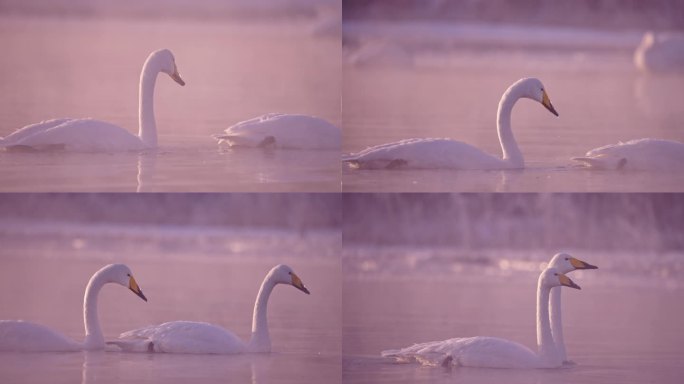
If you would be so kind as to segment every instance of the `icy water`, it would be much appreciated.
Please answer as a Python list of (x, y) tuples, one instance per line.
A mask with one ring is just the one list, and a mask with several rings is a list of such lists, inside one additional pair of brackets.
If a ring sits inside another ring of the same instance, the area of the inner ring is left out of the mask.
[(512, 129), (526, 161), (526, 169), (513, 171), (469, 171), (425, 170), (359, 171), (344, 167), (342, 171), (343, 190), (393, 192), (409, 191), (536, 192), (553, 191), (574, 192), (597, 191), (629, 192), (636, 191), (684, 191), (684, 173), (589, 171), (573, 164), (572, 157), (582, 156), (590, 149), (617, 142), (647, 137), (684, 141), (684, 132), (681, 128), (684, 112), (677, 95), (684, 86), (684, 76), (651, 76), (638, 72), (632, 63), (632, 54), (641, 37), (640, 31), (614, 32), (596, 32), (578, 29), (558, 30), (551, 28), (506, 28), (490, 26), (385, 23), (356, 22), (345, 24), (345, 50), (343, 94), (344, 153), (356, 152), (371, 146), (414, 137), (445, 137), (471, 144), (493, 155), (502, 155), (496, 131), (496, 113), (500, 97), (510, 84), (523, 77), (537, 77), (542, 80), (558, 113), (558, 119), (534, 101), (520, 99), (512, 112)]
[[(629, 383), (679, 383), (684, 372), (681, 347), (684, 340), (679, 320), (684, 309), (681, 298), (684, 293), (681, 277), (669, 274), (681, 269), (681, 255), (658, 255), (660, 272), (652, 275), (636, 268), (642, 255), (584, 251), (572, 253), (600, 267), (595, 271), (576, 271), (567, 275), (582, 287), (581, 291), (567, 289), (563, 291), (563, 322), (568, 357), (577, 365), (560, 369), (530, 370), (424, 367), (414, 364), (401, 364), (379, 357), (382, 350), (408, 346), (414, 343), (464, 336), (498, 336), (536, 349), (535, 316), (536, 283), (540, 266), (551, 257), (538, 251), (511, 253), (501, 250), (461, 253), (453, 249), (448, 252), (437, 252), (432, 248), (395, 247), (391, 248), (359, 246), (348, 248), (345, 244), (343, 292), (343, 380), (347, 383), (443, 383), (458, 381), (485, 383), (500, 381), (516, 383), (540, 383), (563, 382), (586, 383), (620, 382)], [(653, 259), (648, 258), (644, 265), (653, 265)], [(664, 260), (674, 260), (666, 268)], [(437, 253), (444, 257), (429, 257)]]
[(191, 19), (170, 19), (108, 20), (2, 16), (0, 23), (0, 41), (5, 57), (0, 64), (0, 136), (5, 136), (22, 126), (57, 117), (90, 117), (111, 122), (138, 134), (138, 82), (142, 65), (150, 52), (162, 48), (171, 49), (187, 86), (181, 87), (163, 74), (159, 75), (155, 91), (155, 111), (160, 148), (154, 153), (95, 154), (41, 153), (0, 153), (0, 190), (7, 191), (340, 191), (339, 151), (296, 151), (228, 150), (219, 147), (211, 136), (237, 122), (267, 113), (297, 113), (315, 115), (340, 126), (340, 39), (312, 33), (315, 20), (305, 19), (261, 20), (213, 19), (209, 22)]
[(83, 337), (82, 299), (85, 286), (92, 273), (108, 263), (122, 262), (130, 266), (149, 302), (144, 302), (124, 288), (108, 284), (99, 295), (100, 321), (106, 338), (114, 338), (121, 332), (145, 325), (174, 320), (206, 321), (229, 329), (245, 340), (250, 334), (253, 304), (261, 282), (270, 268), (279, 263), (287, 263), (297, 272), (312, 294), (306, 295), (292, 287), (278, 286), (269, 300), (269, 323), (273, 352), (268, 354), (229, 356), (121, 353), (116, 351), (63, 353), (3, 353), (0, 357), (0, 377), (3, 382), (106, 383), (128, 382), (139, 383), (163, 382), (181, 383), (190, 381), (264, 383), (300, 382), (304, 383), (341, 382), (341, 304), (339, 252), (341, 246), (339, 233), (325, 231), (239, 230), (155, 226), (105, 225), (37, 225), (34, 221), (10, 225), (3, 223), (0, 236), (4, 245), (0, 255), (0, 298), (2, 319), (24, 319), (44, 324), (80, 341)]

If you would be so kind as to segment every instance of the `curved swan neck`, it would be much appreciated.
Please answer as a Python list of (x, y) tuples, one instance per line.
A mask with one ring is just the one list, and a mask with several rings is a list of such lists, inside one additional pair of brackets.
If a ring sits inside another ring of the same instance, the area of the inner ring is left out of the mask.
[(540, 275), (537, 292), (537, 311), (536, 315), (537, 319), (537, 335), (538, 353), (541, 359), (553, 361), (556, 357), (556, 353), (555, 346), (551, 331), (549, 320), (549, 298), (550, 288), (542, 284), (542, 278)]
[(550, 304), (550, 319), (553, 339), (558, 353), (563, 361), (567, 360), (562, 327), (561, 302), (561, 287), (555, 287), (551, 289)]
[(105, 344), (103, 335), (100, 326), (97, 309), (97, 302), (99, 293), (105, 281), (102, 271), (99, 271), (91, 277), (85, 291), (84, 300), (84, 316), (85, 332), (84, 349), (103, 349)]
[(511, 115), (514, 104), (521, 98), (521, 91), (518, 86), (518, 82), (507, 89), (503, 95), (498, 106), (497, 117), (497, 130), (500, 142), (502, 148), (503, 160), (510, 163), (514, 167), (522, 168), (524, 164), (523, 156), (513, 135), (511, 128)]
[(159, 69), (155, 62), (155, 56), (150, 56), (144, 64), (140, 79), (139, 88), (139, 137), (147, 147), (157, 147), (157, 135), (156, 124), (154, 114), (154, 90), (157, 76)]
[(269, 352), (271, 347), (269, 331), (268, 332), (267, 313), (267, 305), (269, 297), (276, 284), (271, 274), (269, 274), (263, 281), (257, 296), (253, 313), (252, 334), (249, 347), (252, 352)]

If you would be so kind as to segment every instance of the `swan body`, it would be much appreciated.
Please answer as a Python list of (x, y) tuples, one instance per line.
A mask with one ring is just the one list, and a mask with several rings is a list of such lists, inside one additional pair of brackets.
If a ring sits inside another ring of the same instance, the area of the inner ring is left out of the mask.
[(173, 54), (169, 50), (163, 49), (151, 53), (143, 67), (140, 79), (139, 120), (139, 132), (137, 136), (123, 128), (107, 122), (88, 118), (81, 119), (75, 118), (65, 118), (48, 120), (43, 122), (26, 126), (4, 138), (0, 139), (0, 148), (5, 148), (9, 150), (46, 150), (55, 149), (82, 152), (104, 152), (135, 151), (157, 147), (157, 133), (153, 107), (154, 88), (156, 81), (157, 74), (161, 72), (167, 73), (174, 81), (181, 85), (185, 84), (178, 72)]
[(684, 165), (684, 143), (670, 140), (644, 138), (608, 145), (590, 150), (584, 157), (578, 157), (572, 159), (583, 163), (587, 168), (606, 170), (661, 170), (680, 171)]
[(634, 56), (634, 64), (642, 71), (655, 73), (674, 72), (679, 72), (684, 71), (684, 34), (664, 33), (656, 34), (649, 30), (644, 36), (640, 44), (635, 51)]
[(287, 114), (277, 114), (273, 113), (240, 122), (226, 129), (223, 134), (213, 136), (219, 140), (219, 144), (226, 143), (231, 147), (268, 147), (287, 149), (340, 149), (341, 137), (340, 129), (327, 121), (320, 118), (305, 115)]
[[(561, 287), (552, 287), (550, 295), (550, 310), (549, 314), (553, 339), (557, 349), (558, 353), (564, 364), (571, 363), (567, 360), (567, 356), (562, 327), (561, 302)], [(560, 273), (565, 274), (578, 269), (598, 269), (598, 267), (573, 257), (565, 253), (558, 253), (552, 257), (548, 267), (556, 269)]]
[(50, 328), (36, 323), (18, 320), (0, 320), (0, 351), (29, 352), (98, 350), (104, 349), (105, 344), (104, 339), (99, 323), (97, 312), (97, 298), (100, 290), (106, 283), (115, 283), (127, 287), (142, 299), (147, 301), (128, 267), (122, 264), (112, 264), (102, 268), (93, 275), (87, 286), (84, 298), (84, 319), (86, 336), (83, 342), (77, 342)]
[(490, 155), (471, 145), (461, 142), (448, 139), (410, 139), (368, 148), (360, 152), (346, 156), (342, 159), (353, 168), (366, 169), (427, 169), (436, 168), (489, 170), (496, 169), (515, 169), (524, 168), (524, 159), (511, 130), (510, 122), (513, 105), (521, 98), (529, 98), (537, 101), (555, 115), (559, 116), (549, 99), (541, 81), (535, 78), (524, 78), (516, 82), (505, 91), (500, 101), (498, 109), (497, 126), (498, 134), (503, 154), (502, 158)]
[(562, 360), (554, 344), (549, 322), (548, 309), (550, 288), (558, 286), (566, 286), (578, 289), (581, 288), (566, 276), (553, 268), (547, 268), (540, 274), (537, 291), (537, 331), (538, 351), (535, 352), (523, 345), (505, 339), (493, 337), (480, 337), (460, 338), (417, 344), (403, 349), (382, 351), (382, 356), (394, 358), (399, 361), (418, 362), (430, 365), (436, 364), (491, 368), (552, 368), (562, 366)]
[(278, 265), (268, 273), (261, 286), (255, 303), (253, 315), (252, 335), (250, 341), (245, 343), (232, 332), (219, 326), (203, 322), (181, 321), (175, 321), (146, 327), (122, 333), (118, 339), (107, 343), (119, 346), (123, 351), (140, 352), (185, 353), (202, 354), (231, 354), (251, 352), (270, 352), (271, 345), (266, 316), (268, 298), (276, 284), (286, 284), (291, 285), (309, 295), (308, 290), (291, 268), (285, 265)]

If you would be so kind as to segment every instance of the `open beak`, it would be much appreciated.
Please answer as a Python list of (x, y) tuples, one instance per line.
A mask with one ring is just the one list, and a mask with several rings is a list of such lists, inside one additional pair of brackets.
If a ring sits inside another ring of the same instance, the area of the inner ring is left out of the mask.
[(295, 273), (291, 273), (292, 284), (293, 286), (307, 294), (310, 294), (309, 290), (304, 286), (301, 280)]
[(551, 103), (551, 102), (548, 95), (544, 89), (543, 92), (543, 96), (542, 103), (544, 107), (556, 116), (560, 116), (559, 115)]
[(561, 285), (577, 289), (581, 289), (581, 287), (575, 283), (569, 278), (565, 275), (560, 273), (558, 275)]
[(175, 69), (174, 72), (170, 76), (173, 80), (182, 86), (186, 85), (185, 84), (185, 82), (181, 77), (177, 69)]
[(138, 285), (133, 276), (130, 276), (129, 283), (129, 289), (142, 299), (147, 302), (147, 299)]
[(571, 265), (576, 269), (598, 269), (598, 267), (585, 262), (581, 260), (575, 258), (571, 258), (570, 261)]

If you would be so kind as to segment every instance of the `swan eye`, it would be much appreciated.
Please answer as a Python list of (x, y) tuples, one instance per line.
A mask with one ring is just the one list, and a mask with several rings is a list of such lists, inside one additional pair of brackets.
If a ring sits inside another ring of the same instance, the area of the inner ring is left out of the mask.
[(570, 259), (566, 257), (565, 259), (566, 261)]
[(558, 276), (558, 274), (556, 273), (554, 273), (554, 276)]
[(130, 273), (127, 273), (127, 276), (130, 277), (131, 276)]

